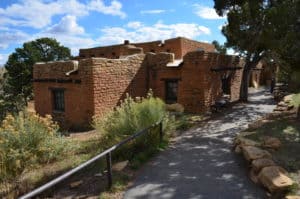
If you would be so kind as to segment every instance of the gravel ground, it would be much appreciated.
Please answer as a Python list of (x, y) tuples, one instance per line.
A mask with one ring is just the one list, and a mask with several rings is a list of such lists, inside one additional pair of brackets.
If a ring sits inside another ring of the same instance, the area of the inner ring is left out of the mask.
[(143, 167), (139, 172), (131, 188), (125, 192), (124, 199), (140, 199), (149, 198), (157, 199), (162, 198), (166, 199), (170, 198), (187, 199), (191, 198), (198, 199), (206, 198), (213, 199), (252, 199), (266, 198), (266, 194), (264, 190), (250, 181), (247, 171), (246, 164), (241, 157), (232, 152), (232, 143), (236, 134), (247, 127), (247, 125), (262, 116), (272, 111), (275, 106), (271, 96), (263, 89), (257, 90), (250, 90), (250, 102), (246, 104), (237, 104), (229, 110), (225, 111), (215, 118), (199, 125), (191, 129), (180, 135), (170, 147)]

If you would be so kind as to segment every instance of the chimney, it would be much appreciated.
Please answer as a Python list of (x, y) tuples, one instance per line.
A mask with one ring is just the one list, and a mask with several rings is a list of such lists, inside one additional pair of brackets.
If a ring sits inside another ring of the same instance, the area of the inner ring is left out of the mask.
[(129, 45), (130, 41), (129, 43), (129, 40), (124, 40), (124, 45)]

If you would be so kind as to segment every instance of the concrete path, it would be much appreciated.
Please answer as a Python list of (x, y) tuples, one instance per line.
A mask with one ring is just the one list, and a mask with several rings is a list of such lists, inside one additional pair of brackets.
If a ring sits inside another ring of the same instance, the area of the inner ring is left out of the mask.
[(248, 124), (267, 113), (271, 112), (274, 107), (271, 97), (267, 92), (262, 90), (251, 91), (249, 104), (237, 104), (230, 111), (224, 112), (221, 116), (202, 124), (197, 127), (187, 131), (177, 138), (176, 142), (146, 165), (139, 173), (133, 185), (124, 195), (124, 199), (161, 199), (159, 198), (167, 199), (171, 198), (182, 199), (205, 199), (252, 199), (266, 198), (264, 190), (252, 183), (247, 176), (248, 174), (245, 161), (238, 155), (231, 151), (233, 139), (237, 133), (246, 128)]

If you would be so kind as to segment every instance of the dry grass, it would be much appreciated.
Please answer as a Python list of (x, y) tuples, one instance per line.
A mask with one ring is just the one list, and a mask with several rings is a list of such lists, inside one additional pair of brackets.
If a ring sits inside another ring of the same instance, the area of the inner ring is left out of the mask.
[[(27, 192), (38, 186), (43, 184), (68, 170), (75, 167), (81, 163), (89, 159), (101, 151), (100, 146), (98, 149), (99, 141), (93, 132), (93, 134), (89, 134), (85, 137), (84, 135), (79, 136), (74, 136), (67, 138), (73, 143), (71, 144), (78, 147), (72, 149), (73, 151), (67, 156), (62, 159), (49, 164), (40, 165), (39, 167), (28, 169), (24, 172), (13, 182), (8, 183), (4, 184), (0, 184), (0, 196), (4, 198), (4, 195), (9, 198), (15, 198), (19, 195)], [(7, 191), (9, 193), (7, 196)]]
[(262, 141), (265, 136), (269, 136), (278, 138), (282, 143), (282, 147), (278, 150), (274, 151), (270, 151), (272, 154), (273, 158), (277, 164), (282, 166), (288, 171), (290, 176), (297, 184), (291, 187), (290, 192), (292, 194), (296, 194), (300, 195), (300, 152), (299, 154), (300, 148), (300, 122), (295, 117), (279, 115), (271, 120), (267, 123), (263, 124), (257, 129), (251, 129), (251, 131), (256, 133), (246, 136), (246, 137), (253, 140), (262, 142)]

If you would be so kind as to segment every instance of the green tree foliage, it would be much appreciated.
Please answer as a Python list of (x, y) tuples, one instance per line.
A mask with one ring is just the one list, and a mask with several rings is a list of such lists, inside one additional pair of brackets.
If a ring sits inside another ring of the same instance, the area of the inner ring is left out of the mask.
[[(256, 66), (259, 61), (266, 57), (271, 58), (277, 61), (278, 59), (287, 60), (287, 56), (291, 57), (292, 60), (297, 62), (295, 58), (299, 57), (299, 49), (297, 52), (297, 45), (299, 48), (299, 37), (296, 32), (299, 27), (299, 23), (297, 20), (297, 13), (299, 13), (299, 0), (228, 0), (214, 0), (215, 4), (214, 7), (217, 13), (222, 16), (227, 14), (228, 22), (227, 26), (223, 26), (222, 32), (227, 38), (226, 46), (231, 47), (245, 57), (246, 62), (244, 67), (240, 99), (243, 101), (247, 101), (249, 79), (251, 70)], [(292, 54), (287, 53), (291, 49), (295, 49), (296, 52)]]
[(213, 42), (212, 40), (212, 43), (215, 47), (218, 53), (223, 54), (227, 54), (227, 49), (225, 45), (221, 45), (218, 41), (214, 40)]
[(71, 58), (70, 49), (59, 44), (55, 39), (47, 38), (41, 38), (36, 40), (24, 43), (22, 48), (16, 48), (14, 53), (11, 54), (5, 66), (6, 71), (4, 75), (3, 95), (1, 96), (2, 100), (2, 104), (0, 104), (0, 108), (5, 109), (0, 111), (3, 113), (10, 110), (13, 111), (19, 106), (21, 107), (25, 104), (27, 104), (27, 100), (32, 97), (32, 81), (33, 65), (37, 62), (44, 62), (51, 61), (66, 60)]

